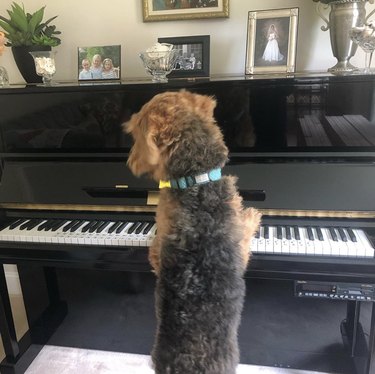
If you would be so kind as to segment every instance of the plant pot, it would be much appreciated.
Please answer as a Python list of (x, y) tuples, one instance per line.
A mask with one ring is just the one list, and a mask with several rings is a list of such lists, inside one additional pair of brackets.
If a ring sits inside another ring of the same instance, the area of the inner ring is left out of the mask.
[(31, 56), (29, 52), (42, 51), (50, 51), (52, 47), (48, 46), (37, 46), (19, 46), (11, 48), (13, 55), (14, 59), (19, 70), (24, 79), (28, 83), (42, 83), (42, 77), (38, 76), (36, 73), (35, 65), (33, 57)]

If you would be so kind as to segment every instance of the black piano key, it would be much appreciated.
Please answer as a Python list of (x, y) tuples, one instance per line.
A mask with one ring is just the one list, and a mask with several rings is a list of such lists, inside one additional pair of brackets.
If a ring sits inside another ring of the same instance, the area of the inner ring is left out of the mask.
[(29, 231), (33, 229), (37, 226), (42, 222), (43, 222), (43, 219), (34, 219), (32, 220), (31, 220), (26, 228)]
[(260, 238), (260, 234), (261, 228), (260, 226), (259, 228), (255, 234), (255, 238), (258, 239)]
[(37, 230), (42, 231), (49, 231), (53, 226), (56, 222), (56, 220), (48, 220), (37, 228), (39, 229)]
[(299, 229), (297, 226), (293, 226), (294, 234), (294, 236), (296, 240), (300, 240), (300, 236)]
[(73, 225), (74, 225), (78, 222), (80, 221), (78, 220), (74, 220), (70, 221), (67, 225), (65, 225), (62, 230), (64, 232), (66, 232), (71, 229)]
[(92, 233), (96, 231), (96, 229), (105, 221), (95, 221), (90, 227), (89, 229), (89, 233)]
[(13, 230), (14, 229), (18, 227), (20, 225), (29, 220), (27, 219), (17, 219), (17, 220), (9, 225), (9, 229)]
[(143, 223), (139, 224), (135, 230), (135, 234), (138, 234), (142, 233), (143, 229), (146, 227), (147, 223), (148, 222), (141, 222)]
[(102, 223), (97, 227), (96, 232), (96, 233), (100, 233), (112, 222), (108, 221), (102, 221)]
[(49, 220), (46, 220), (46, 221), (39, 226), (38, 226), (37, 230), (40, 231), (44, 230), (47, 225), (49, 224)]
[(276, 226), (276, 231), (277, 239), (280, 239), (281, 241), (282, 237), (282, 227), (280, 226)]
[(129, 228), (127, 233), (130, 234), (132, 234), (141, 223), (142, 222), (136, 222), (132, 224)]
[(60, 220), (56, 222), (56, 224), (52, 227), (52, 231), (56, 231), (61, 227), (69, 221), (67, 220)]
[(85, 225), (82, 227), (81, 232), (87, 232), (90, 228), (93, 225), (98, 221), (91, 221), (89, 222)]
[(52, 228), (61, 220), (57, 220), (53, 219), (55, 220), (50, 220), (46, 226), (45, 225), (44, 231), (48, 231), (51, 230), (52, 232)]
[(263, 235), (265, 239), (269, 239), (269, 226), (267, 225), (262, 226), (264, 227), (264, 228), (263, 232), (264, 231)]
[(73, 224), (69, 231), (71, 232), (75, 232), (77, 229), (83, 225), (85, 221), (83, 220), (78, 220), (77, 222)]
[(307, 231), (308, 239), (312, 241), (314, 240), (314, 235), (311, 227), (308, 226), (307, 229), (306, 227)]
[(343, 229), (341, 228), (339, 228), (337, 229), (340, 237), (343, 242), (347, 242), (348, 240), (348, 239)]
[(125, 222), (119, 221), (115, 222), (110, 226), (110, 228), (108, 229), (108, 233), (111, 233), (115, 231), (120, 225), (124, 223)]
[(148, 223), (143, 232), (144, 235), (148, 234), (151, 229), (154, 225), (154, 222), (148, 222)]
[(328, 227), (332, 240), (334, 241), (338, 241), (338, 238), (334, 228), (330, 227), (329, 229)]
[(13, 221), (6, 220), (0, 224), (0, 231), (1, 231), (8, 227), (13, 223), (16, 221), (11, 220)]
[(28, 226), (29, 223), (30, 225), (31, 220), (29, 220), (19, 226), (19, 230), (25, 230)]
[(315, 232), (316, 230), (317, 236), (319, 241), (324, 241), (323, 233), (322, 232), (320, 227), (315, 227)]
[(129, 222), (122, 222), (118, 227), (115, 232), (117, 234), (121, 233), (124, 228), (125, 228), (128, 223)]
[(351, 228), (347, 228), (346, 230), (347, 230), (349, 237), (352, 242), (357, 242), (357, 239), (355, 234)]
[(285, 226), (285, 238), (286, 236), (287, 240), (291, 240), (292, 239), (292, 235), (290, 231), (290, 226)]

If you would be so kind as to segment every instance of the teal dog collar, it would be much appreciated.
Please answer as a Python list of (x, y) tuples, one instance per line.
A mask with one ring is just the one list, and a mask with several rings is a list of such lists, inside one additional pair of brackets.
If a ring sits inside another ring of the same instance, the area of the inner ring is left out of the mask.
[(220, 168), (216, 168), (204, 173), (193, 176), (183, 177), (176, 179), (174, 179), (170, 180), (170, 187), (176, 189), (185, 189), (192, 186), (197, 185), (204, 184), (212, 181), (216, 181), (221, 179), (221, 170)]

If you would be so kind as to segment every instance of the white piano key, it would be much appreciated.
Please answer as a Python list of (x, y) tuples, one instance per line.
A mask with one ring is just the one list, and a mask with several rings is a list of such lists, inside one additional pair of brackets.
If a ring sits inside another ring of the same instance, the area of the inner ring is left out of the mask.
[(354, 230), (353, 230), (355, 234), (357, 237), (359, 244), (360, 242), (361, 248), (361, 253), (363, 253), (363, 249), (362, 248), (364, 248), (364, 257), (374, 257), (374, 249), (371, 244), (366, 235), (362, 230), (356, 230), (358, 229)]
[(322, 235), (323, 235), (322, 250), (322, 255), (325, 256), (330, 256), (332, 255), (332, 251), (331, 246), (328, 235), (328, 230), (323, 228), (321, 228)]
[(295, 237), (294, 229), (292, 227), (291, 229), (291, 239), (289, 241), (289, 250), (290, 254), (297, 254), (298, 252), (298, 245), (297, 241)]
[(297, 251), (299, 255), (305, 255), (306, 253), (306, 249), (305, 236), (303, 232), (302, 228), (298, 227), (299, 239), (298, 241), (297, 239)]
[(255, 237), (253, 238), (252, 238), (250, 246), (250, 250), (253, 254), (254, 253), (258, 252), (258, 247), (257, 245), (258, 241)]
[(323, 255), (323, 246), (322, 241), (319, 240), (316, 230), (313, 227), (312, 230), (314, 237), (313, 246), (314, 244), (314, 253), (316, 256)]
[(265, 238), (265, 248), (266, 252), (274, 252), (274, 247), (273, 242), (274, 232), (273, 227), (269, 227), (268, 232), (268, 238)]
[(277, 229), (276, 227), (272, 227), (272, 230), (269, 231), (272, 231), (273, 241), (273, 252), (277, 254), (283, 253), (282, 252), (282, 239), (278, 239), (277, 234)]
[(272, 249), (268, 248), (266, 248), (266, 242), (263, 235), (264, 233), (264, 228), (262, 227), (260, 227), (259, 234), (258, 242), (257, 244), (258, 252), (264, 252), (269, 251), (267, 252), (272, 252)]
[(289, 245), (290, 247), (289, 241), (286, 237), (286, 228), (284, 227), (282, 227), (282, 233), (281, 248), (281, 252), (284, 254), (289, 254), (290, 252), (290, 250)]
[(155, 234), (157, 229), (156, 224), (155, 222), (149, 232), (147, 240), (147, 246), (151, 246), (154, 239), (156, 235)]

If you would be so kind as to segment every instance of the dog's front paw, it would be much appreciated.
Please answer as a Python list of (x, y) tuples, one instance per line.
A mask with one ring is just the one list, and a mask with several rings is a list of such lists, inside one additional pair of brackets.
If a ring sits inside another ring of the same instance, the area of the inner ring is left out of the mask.
[(246, 269), (250, 256), (250, 245), (251, 241), (255, 234), (259, 230), (261, 219), (261, 213), (257, 210), (253, 208), (248, 208), (243, 211), (243, 215), (242, 219), (243, 225), (243, 238), (241, 242), (242, 254), (244, 265), (244, 269)]
[(247, 235), (249, 235), (251, 239), (259, 229), (260, 227), (261, 219), (262, 215), (261, 214), (257, 209), (253, 208), (248, 208), (243, 211), (245, 225), (246, 227)]

